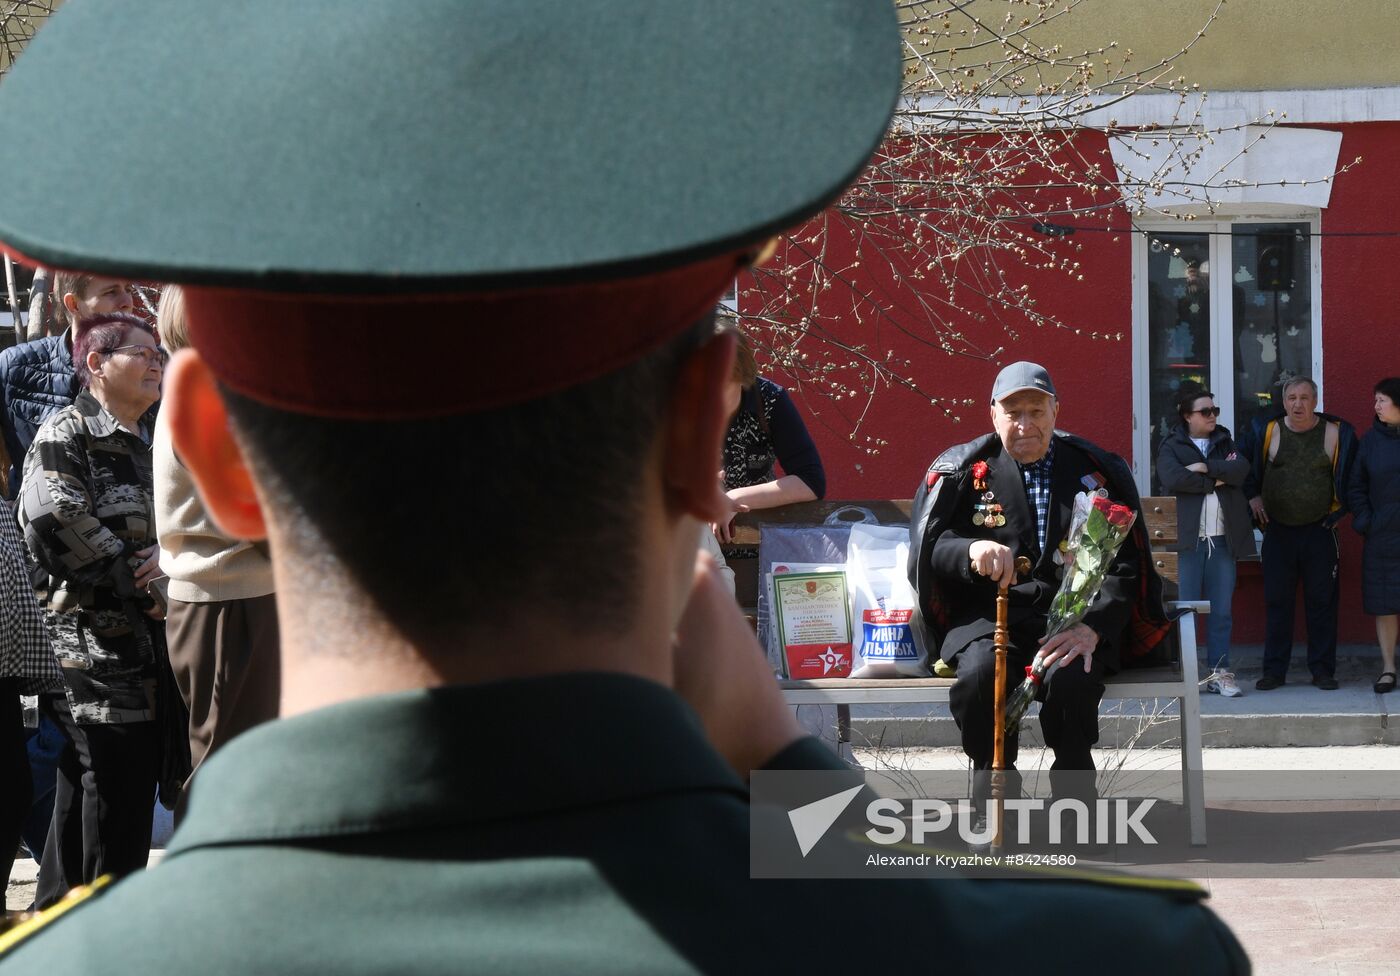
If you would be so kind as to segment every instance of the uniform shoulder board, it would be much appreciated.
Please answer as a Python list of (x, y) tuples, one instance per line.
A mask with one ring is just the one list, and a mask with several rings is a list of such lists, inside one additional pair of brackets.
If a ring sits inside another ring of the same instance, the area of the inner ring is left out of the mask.
[(1030, 866), (1008, 869), (1007, 878), (1029, 877), (1085, 884), (1127, 891), (1150, 892), (1176, 901), (1195, 902), (1205, 900), (1209, 895), (1208, 891), (1198, 883), (1185, 879), (1137, 876), (1108, 869), (1098, 869), (1090, 865), (1069, 866)]
[(33, 914), (7, 929), (0, 929), (0, 960), (35, 934), (75, 908), (90, 900), (110, 885), (114, 880), (111, 875), (102, 875), (91, 884), (74, 887), (61, 901), (45, 910)]
[(1185, 879), (1135, 876), (1108, 871), (1069, 869), (1062, 876), (1064, 880), (1077, 881), (1118, 889), (1153, 892), (1180, 901), (1200, 901), (1208, 898), (1208, 891), (1196, 882)]

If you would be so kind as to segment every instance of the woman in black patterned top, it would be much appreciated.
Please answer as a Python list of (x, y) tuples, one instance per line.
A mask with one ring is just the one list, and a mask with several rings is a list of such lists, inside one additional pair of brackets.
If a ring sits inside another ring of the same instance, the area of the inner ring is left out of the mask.
[(39, 429), (25, 459), (19, 514), (28, 547), (49, 575), (47, 616), (52, 644), (64, 677), (64, 693), (44, 697), (43, 706), (69, 739), (60, 761), (53, 819), (40, 870), (36, 903), (46, 908), (75, 885), (90, 883), (102, 874), (123, 874), (146, 866), (159, 761), (155, 698), (158, 653), (146, 617), (161, 618), (150, 584), (158, 575), (149, 430), (141, 418), (159, 398), (166, 356), (147, 323), (131, 315), (117, 314), (96, 318), (74, 344), (74, 370), (83, 389), (72, 405), (56, 413)]
[(23, 542), (9, 505), (0, 501), (0, 892), (4, 892), (31, 803), (33, 786), (19, 695), (41, 694), (62, 684), (45, 628), (44, 615), (34, 596)]
[[(731, 419), (724, 444), (723, 471), (724, 488), (737, 511), (766, 509), (823, 498), (827, 486), (820, 455), (786, 389), (757, 375), (757, 366), (747, 337), (733, 326), (725, 325), (720, 329), (735, 332), (739, 339), (733, 375), (728, 390)], [(732, 522), (713, 527), (720, 542), (730, 542)], [(775, 471), (775, 462), (783, 472), (779, 477)]]

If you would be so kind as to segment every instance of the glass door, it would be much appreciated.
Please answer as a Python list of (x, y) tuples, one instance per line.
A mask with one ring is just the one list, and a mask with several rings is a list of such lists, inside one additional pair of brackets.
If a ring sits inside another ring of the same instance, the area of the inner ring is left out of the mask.
[[(1161, 443), (1178, 420), (1177, 400), (1189, 392), (1212, 388), (1213, 311), (1211, 297), (1211, 233), (1164, 233), (1149, 235), (1146, 265), (1146, 301), (1148, 458), (1155, 459)], [(1151, 494), (1162, 494), (1153, 463), (1148, 465)]]
[(1300, 223), (1234, 224), (1231, 233), (1234, 361), (1233, 431), (1237, 438), (1256, 416), (1281, 406), (1281, 384), (1301, 374), (1320, 382), (1315, 374), (1313, 339), (1314, 327), (1310, 224)]
[(1162, 494), (1154, 464), (1162, 440), (1178, 421), (1177, 400), (1193, 390), (1210, 389), (1222, 411), (1220, 421), (1238, 438), (1256, 417), (1279, 406), (1283, 381), (1306, 374), (1321, 386), (1320, 295), (1317, 219), (1259, 220), (1192, 222), (1190, 234), (1181, 232), (1181, 222), (1146, 229), (1134, 238), (1134, 412), (1133, 468), (1140, 490), (1148, 494)]

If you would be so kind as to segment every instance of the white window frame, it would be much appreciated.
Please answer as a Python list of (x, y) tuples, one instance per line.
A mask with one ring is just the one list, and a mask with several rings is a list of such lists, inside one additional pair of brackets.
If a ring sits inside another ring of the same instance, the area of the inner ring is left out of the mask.
[(739, 312), (738, 303), (738, 274), (736, 274), (729, 284), (728, 288), (720, 298), (718, 304), (722, 308), (727, 310), (737, 316)]
[[(1149, 374), (1148, 310), (1146, 296), (1149, 238), (1153, 234), (1209, 234), (1209, 257), (1211, 270), (1226, 269), (1227, 278), (1233, 276), (1230, 229), (1237, 224), (1270, 223), (1307, 223), (1310, 228), (1310, 262), (1313, 323), (1312, 342), (1313, 381), (1318, 384), (1319, 410), (1324, 409), (1325, 395), (1323, 349), (1324, 322), (1322, 296), (1321, 237), (1321, 211), (1316, 209), (1286, 210), (1269, 207), (1266, 212), (1251, 212), (1243, 208), (1211, 220), (1147, 219), (1136, 221), (1138, 232), (1132, 236), (1132, 291), (1133, 449), (1132, 468), (1139, 491), (1146, 495), (1151, 489), (1151, 474), (1155, 460), (1151, 455), (1151, 421), (1148, 402)], [(1233, 301), (1231, 288), (1211, 288), (1211, 371), (1212, 389), (1222, 410), (1220, 421), (1238, 438), (1234, 414), (1234, 364)], [(1220, 341), (1220, 323), (1229, 323), (1229, 342)]]

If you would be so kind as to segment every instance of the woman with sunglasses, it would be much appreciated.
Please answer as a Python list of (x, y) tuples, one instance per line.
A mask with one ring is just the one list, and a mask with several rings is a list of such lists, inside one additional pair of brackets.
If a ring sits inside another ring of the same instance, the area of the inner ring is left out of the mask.
[(141, 418), (159, 398), (166, 358), (147, 322), (125, 313), (96, 316), (73, 344), (74, 370), (82, 390), (73, 402), (42, 424), (25, 458), (18, 516), (29, 548), (48, 575), (46, 625), (64, 677), (63, 692), (45, 697), (41, 705), (68, 738), (60, 760), (53, 818), (41, 863), (36, 902), (43, 909), (74, 887), (108, 873), (118, 876), (146, 866), (160, 756), (154, 692), (164, 638), (147, 623), (163, 616), (159, 590), (150, 584), (159, 576), (152, 483), (151, 432)]
[(1228, 430), (1217, 422), (1220, 411), (1209, 390), (1197, 389), (1185, 392), (1176, 404), (1180, 421), (1161, 444), (1156, 464), (1158, 476), (1165, 490), (1174, 493), (1177, 502), (1179, 598), (1183, 600), (1209, 600), (1211, 612), (1206, 616), (1208, 677), (1206, 691), (1236, 698), (1242, 694), (1230, 668), (1231, 611), (1238, 559), (1250, 557), (1256, 552), (1251, 516), (1241, 486), (1249, 471), (1249, 462), (1236, 448)]

